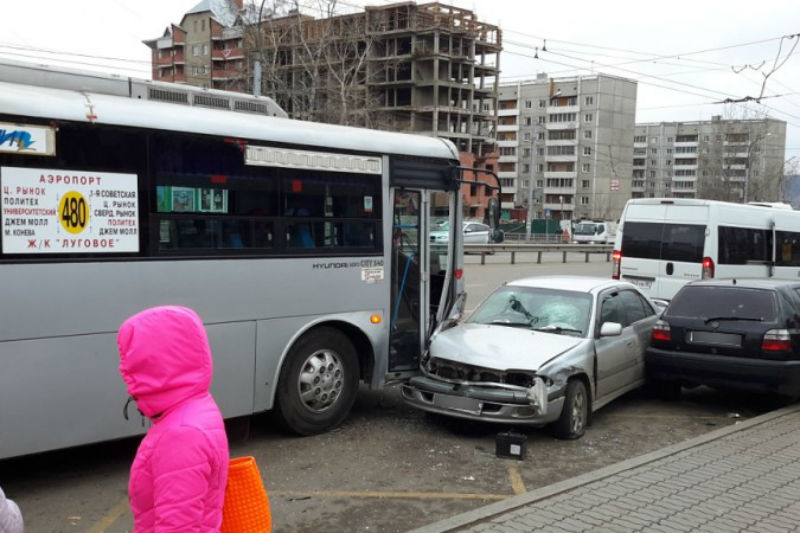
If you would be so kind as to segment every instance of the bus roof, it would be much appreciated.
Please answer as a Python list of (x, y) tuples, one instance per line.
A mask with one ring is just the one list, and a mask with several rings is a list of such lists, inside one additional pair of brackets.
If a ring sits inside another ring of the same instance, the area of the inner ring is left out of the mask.
[(458, 153), (452, 142), (440, 138), (318, 123), (215, 109), (210, 109), (142, 99), (83, 91), (59, 89), (14, 83), (0, 82), (0, 114), (35, 117), (39, 118), (213, 135), (240, 139), (310, 146), (325, 149), (458, 160)]
[(783, 203), (751, 202), (746, 204), (703, 199), (683, 198), (638, 198), (628, 200), (627, 205), (667, 205), (690, 206), (723, 206), (742, 208), (751, 208), (773, 210), (792, 210), (791, 206)]

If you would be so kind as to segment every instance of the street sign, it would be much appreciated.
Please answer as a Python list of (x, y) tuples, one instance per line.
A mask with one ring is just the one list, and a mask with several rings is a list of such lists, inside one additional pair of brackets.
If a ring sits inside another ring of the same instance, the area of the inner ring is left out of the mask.
[(551, 210), (548, 208), (546, 208), (545, 211), (545, 218), (549, 219), (551, 216)]

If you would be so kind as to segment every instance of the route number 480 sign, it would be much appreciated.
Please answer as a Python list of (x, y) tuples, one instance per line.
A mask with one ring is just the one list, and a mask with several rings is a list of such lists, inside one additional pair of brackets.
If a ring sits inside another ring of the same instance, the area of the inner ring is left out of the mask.
[(88, 224), (89, 216), (86, 200), (81, 193), (74, 191), (70, 191), (62, 197), (59, 211), (61, 214), (60, 218), (62, 226), (71, 234), (79, 234), (85, 230)]

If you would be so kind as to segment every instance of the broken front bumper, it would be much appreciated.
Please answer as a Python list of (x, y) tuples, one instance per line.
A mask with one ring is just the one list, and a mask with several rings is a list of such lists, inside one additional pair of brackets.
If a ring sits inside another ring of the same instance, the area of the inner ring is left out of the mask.
[(560, 417), (564, 400), (563, 395), (553, 398), (547, 398), (545, 406), (536, 405), (525, 390), (513, 390), (474, 385), (458, 385), (417, 375), (401, 388), (403, 400), (408, 404), (425, 411), (461, 418), (491, 422), (542, 425), (554, 422)]

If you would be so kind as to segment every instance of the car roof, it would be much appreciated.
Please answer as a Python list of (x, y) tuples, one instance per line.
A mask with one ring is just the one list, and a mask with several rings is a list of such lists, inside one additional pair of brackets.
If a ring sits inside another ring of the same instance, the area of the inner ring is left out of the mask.
[(632, 284), (606, 278), (586, 276), (537, 276), (535, 277), (524, 278), (508, 282), (507, 285), (537, 288), (541, 288), (563, 290), (581, 292), (596, 292), (607, 288), (616, 287), (635, 288)]
[(793, 280), (770, 279), (756, 278), (736, 278), (734, 279), (720, 279), (697, 281), (693, 282), (687, 285), (694, 287), (700, 286), (705, 287), (728, 287), (751, 288), (767, 289), (790, 288), (800, 288), (800, 282)]

